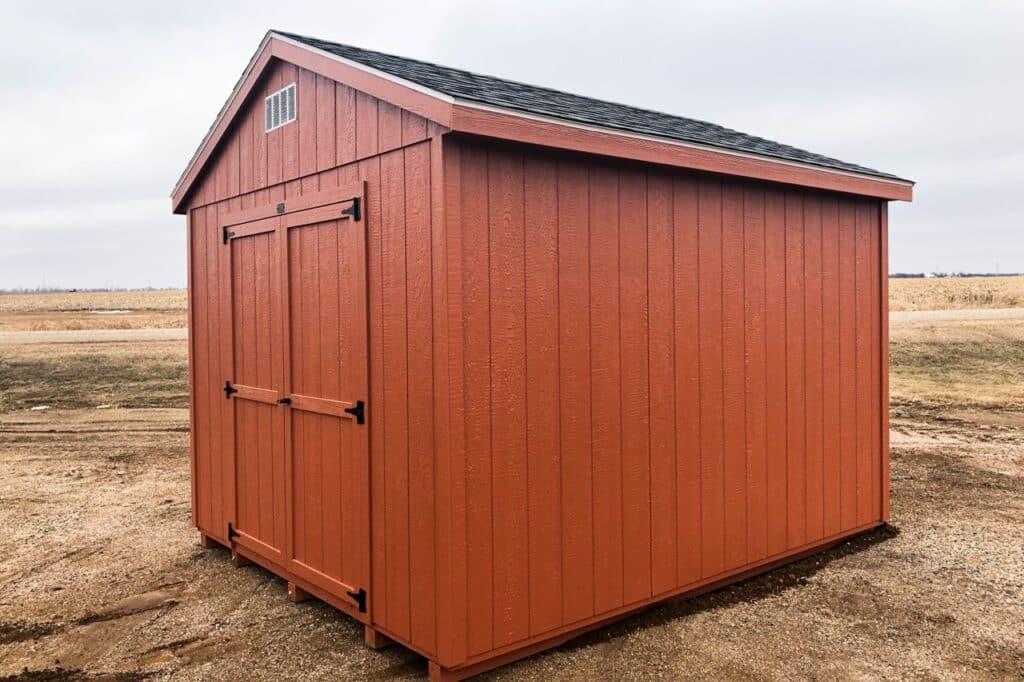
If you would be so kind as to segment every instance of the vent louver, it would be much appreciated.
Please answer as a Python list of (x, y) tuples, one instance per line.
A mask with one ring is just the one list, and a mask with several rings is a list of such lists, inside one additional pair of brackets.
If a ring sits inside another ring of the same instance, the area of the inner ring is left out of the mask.
[(296, 106), (296, 84), (293, 83), (273, 93), (265, 99), (265, 131), (269, 132), (295, 120), (297, 115)]

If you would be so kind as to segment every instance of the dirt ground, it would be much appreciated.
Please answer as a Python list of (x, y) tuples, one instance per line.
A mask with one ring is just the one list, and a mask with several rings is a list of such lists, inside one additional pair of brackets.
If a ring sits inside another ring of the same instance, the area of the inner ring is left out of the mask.
[[(120, 396), (122, 405), (181, 405), (182, 395), (171, 379), (185, 360), (182, 341), (59, 343), (0, 346), (0, 679), (162, 680), (423, 679), (427, 667), (423, 659), (401, 648), (369, 651), (355, 622), (318, 602), (290, 603), (283, 582), (258, 567), (233, 568), (226, 550), (202, 550), (190, 525), (187, 411), (179, 407), (96, 409)], [(697, 679), (1022, 679), (1024, 672), (1024, 410), (1020, 404), (1024, 323), (1016, 320), (958, 322), (929, 319), (893, 327), (892, 526), (822, 554), (691, 601), (659, 607), (555, 649), (488, 674), (494, 680)], [(117, 365), (153, 366), (168, 375), (155, 384)], [(107, 378), (100, 396), (84, 391), (99, 374)], [(944, 375), (973, 390), (948, 390)], [(28, 409), (57, 397), (50, 410)], [(999, 400), (988, 399), (980, 386), (990, 387)]]

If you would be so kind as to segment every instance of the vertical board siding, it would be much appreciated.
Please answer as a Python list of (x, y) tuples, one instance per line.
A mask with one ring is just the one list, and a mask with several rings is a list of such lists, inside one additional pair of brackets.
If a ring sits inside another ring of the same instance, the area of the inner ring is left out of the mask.
[(467, 594), (461, 612), (467, 620), (464, 650), (468, 658), (718, 577), (880, 519), (881, 433), (881, 352), (869, 342), (881, 333), (881, 316), (872, 308), (881, 293), (877, 209), (867, 200), (661, 170), (463, 139), (458, 142), (458, 213), (449, 210), (450, 232), (459, 231), (459, 282), (462, 294), (458, 402), (465, 406), (465, 507), (452, 506), (452, 527), (465, 526), (465, 582), (450, 589)]
[[(590, 320), (589, 207), (589, 181), (586, 167), (580, 164), (559, 163), (557, 188), (558, 272), (559, 299), (558, 346), (560, 387), (559, 406), (560, 421), (562, 576), (562, 623), (572, 623), (593, 614), (594, 586), (593, 475), (591, 441)], [(474, 224), (463, 215), (462, 229), (472, 228)], [(471, 162), (465, 165), (463, 178), (471, 169)], [(470, 313), (468, 300), (464, 301), (467, 319)]]
[(841, 447), (840, 426), (841, 422), (840, 377), (840, 278), (839, 202), (831, 196), (822, 201), (822, 375), (823, 379), (822, 420), (823, 492), (823, 534), (830, 537), (841, 530)]
[(695, 330), (699, 340), (699, 392), (698, 409), (700, 425), (700, 504), (701, 552), (700, 577), (710, 577), (725, 569), (725, 532), (723, 439), (724, 435), (723, 365), (722, 270), (722, 184), (717, 179), (701, 180), (698, 186), (698, 277), (698, 324)]
[(804, 199), (804, 260), (805, 362), (806, 397), (805, 402), (806, 464), (805, 469), (806, 509), (805, 528), (807, 542), (823, 538), (824, 514), (823, 410), (824, 406), (823, 386), (822, 279), (822, 225), (821, 202), (818, 196), (811, 196)]
[(673, 191), (671, 177), (651, 175), (647, 183), (647, 273), (649, 392), (648, 396), (649, 412), (651, 551), (651, 590), (654, 595), (674, 588), (677, 583), (677, 521), (675, 391), (675, 381), (649, 381), (650, 376), (670, 378), (675, 376), (674, 332), (673, 241)]
[(409, 444), (409, 488), (410, 576), (411, 640), (430, 650), (436, 650), (435, 614), (436, 606), (434, 595), (436, 571), (434, 549), (435, 488), (433, 392), (433, 349), (430, 342), (433, 336), (431, 273), (431, 147), (425, 143), (404, 150), (406, 280), (405, 286), (407, 331), (404, 339), (407, 358)]
[(876, 299), (872, 298), (873, 287), (871, 282), (873, 269), (869, 260), (871, 252), (870, 222), (873, 217), (870, 205), (865, 202), (859, 202), (856, 208), (856, 304), (856, 375), (857, 415), (856, 427), (857, 477), (857, 522), (861, 524), (869, 522), (877, 514), (877, 510), (872, 508), (872, 459), (875, 441), (873, 428), (871, 424), (874, 410), (874, 402), (871, 396), (872, 379), (871, 374), (871, 347), (876, 337), (872, 337), (871, 310), (876, 306)]
[(842, 201), (839, 206), (838, 248), (840, 261), (838, 273), (839, 281), (839, 356), (840, 378), (839, 382), (840, 404), (840, 527), (853, 527), (857, 521), (857, 445), (856, 423), (857, 407), (855, 353), (856, 345), (855, 289), (856, 285), (855, 272), (856, 255), (855, 206)]
[(785, 195), (785, 244), (786, 402), (787, 456), (786, 460), (787, 482), (787, 547), (803, 546), (806, 538), (806, 396), (806, 353), (805, 301), (804, 248), (805, 230), (803, 220), (803, 193), (790, 190)]
[(746, 461), (745, 302), (744, 275), (745, 268), (744, 235), (744, 202), (742, 186), (730, 183), (723, 188), (722, 207), (722, 289), (723, 405), (723, 418), (725, 426), (723, 441), (724, 520), (725, 568), (731, 569), (743, 566), (747, 561), (747, 512), (748, 482)]
[(527, 515), (526, 407), (527, 403), (525, 324), (524, 180), (522, 155), (492, 150), (489, 156), (487, 197), (488, 213), (488, 249), (491, 319), (490, 351), (492, 492), (492, 507), (494, 590), (494, 646), (500, 646), (521, 640), (529, 634)]
[(464, 313), (463, 330), (465, 429), (466, 532), (467, 600), (467, 654), (471, 656), (492, 649), (494, 632), (493, 605), (492, 490), (491, 386), (490, 325), (491, 315), (488, 200), (488, 161), (486, 149), (466, 150), (463, 156), (461, 200), (463, 258), (461, 263)]
[[(257, 191), (302, 178), (305, 184), (303, 191), (316, 191), (322, 173), (351, 162), (366, 159), (429, 139), (425, 119), (341, 84), (290, 64), (277, 62), (268, 70), (218, 147), (214, 160), (196, 181), (190, 202), (192, 208)], [(264, 100), (268, 95), (294, 82), (297, 86), (297, 121), (265, 133)]]
[(589, 224), (590, 288), (591, 427), (593, 487), (594, 587), (594, 611), (600, 613), (622, 605), (623, 582), (621, 427), (620, 319), (619, 264), (619, 198), (618, 175), (614, 167), (591, 167), (589, 180), (590, 218)]
[(677, 584), (689, 584), (700, 580), (702, 559), (701, 497), (702, 437), (701, 431), (700, 388), (701, 346), (698, 332), (701, 282), (699, 264), (698, 183), (690, 177), (676, 177), (673, 189), (673, 280), (674, 320), (673, 335), (675, 375), (675, 444), (677, 507)]
[(780, 190), (773, 188), (766, 191), (765, 220), (765, 345), (766, 371), (766, 434), (767, 550), (770, 557), (787, 549), (788, 508), (787, 479), (786, 373), (787, 365), (786, 342), (786, 252), (785, 197)]
[(766, 306), (765, 271), (765, 193), (760, 189), (752, 186), (744, 194), (744, 329), (745, 365), (744, 369), (745, 391), (745, 442), (747, 494), (746, 546), (748, 563), (768, 556), (767, 426), (767, 399), (766, 395), (767, 375), (765, 310)]
[(383, 472), (385, 496), (388, 504), (385, 512), (387, 623), (399, 637), (410, 638), (410, 572), (409, 445), (406, 256), (406, 227), (404, 161), (402, 153), (381, 157), (381, 279), (383, 331), (381, 336), (384, 392), (383, 406), (385, 429), (374, 436), (383, 440)]
[(619, 180), (620, 200), (620, 224), (634, 228), (619, 230), (619, 275), (621, 300), (619, 326), (619, 341), (621, 348), (620, 394), (619, 398), (621, 418), (622, 517), (623, 537), (623, 600), (626, 605), (651, 597), (651, 483), (649, 373), (649, 314), (647, 276), (648, 234), (647, 179), (644, 174), (622, 173)]
[(553, 160), (545, 158), (527, 158), (524, 165), (525, 197), (530, 197), (524, 212), (525, 273), (525, 335), (527, 400), (526, 405), (528, 527), (527, 531), (529, 566), (529, 622), (531, 635), (541, 634), (562, 623), (561, 498), (558, 327), (558, 186), (557, 167)]

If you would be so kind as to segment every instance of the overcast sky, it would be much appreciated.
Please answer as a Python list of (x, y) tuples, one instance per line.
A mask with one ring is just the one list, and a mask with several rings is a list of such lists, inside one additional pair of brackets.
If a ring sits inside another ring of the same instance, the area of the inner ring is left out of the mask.
[(0, 287), (182, 286), (185, 282), (184, 217), (170, 214), (169, 192), (267, 29), (278, 28), (709, 121), (916, 180), (915, 203), (893, 203), (891, 211), (891, 270), (1024, 271), (1024, 123), (1024, 1), (860, 2), (561, 2), (421, 0), (401, 8), (389, 2), (93, 2), (4, 1), (0, 10), (6, 38), (0, 46)]

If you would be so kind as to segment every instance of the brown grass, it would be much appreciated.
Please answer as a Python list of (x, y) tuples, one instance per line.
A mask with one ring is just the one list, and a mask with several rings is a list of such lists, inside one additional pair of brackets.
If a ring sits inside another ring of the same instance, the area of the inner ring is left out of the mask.
[(890, 326), (891, 395), (894, 404), (912, 402), (945, 405), (951, 404), (991, 408), (1024, 409), (1024, 319), (996, 319), (992, 320), (893, 321)]
[(124, 407), (187, 407), (187, 341), (177, 341), (112, 342), (33, 344), (0, 346), (0, 413), (43, 405), (55, 408), (79, 408), (113, 405)]
[(901, 278), (889, 279), (890, 309), (894, 311), (967, 309), (976, 308), (1012, 308), (1024, 306), (1024, 276), (1007, 277), (937, 278)]
[(0, 331), (40, 331), (110, 329), (177, 328), (186, 326), (187, 299), (185, 290), (162, 291), (62, 292), (0, 294)]
[(106, 310), (161, 311), (185, 311), (187, 307), (187, 296), (185, 290), (161, 290), (159, 291), (117, 291), (71, 292), (15, 293), (0, 293), (0, 313), (55, 312)]

